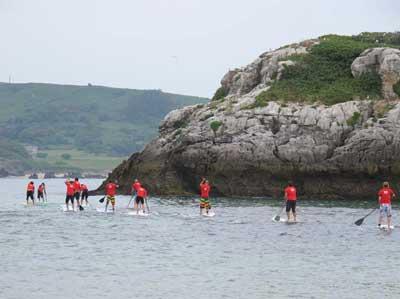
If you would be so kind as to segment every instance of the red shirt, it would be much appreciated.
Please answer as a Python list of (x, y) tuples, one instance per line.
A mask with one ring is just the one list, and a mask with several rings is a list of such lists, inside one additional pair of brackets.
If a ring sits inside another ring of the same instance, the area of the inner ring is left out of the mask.
[(284, 191), (285, 193), (285, 198), (289, 201), (296, 201), (297, 199), (297, 195), (296, 188), (292, 186), (287, 186), (289, 187), (286, 187)]
[(73, 183), (65, 182), (67, 189), (67, 195), (71, 196), (74, 195), (75, 191), (74, 185)]
[(116, 192), (117, 185), (114, 183), (108, 183), (106, 186), (106, 195), (109, 196), (115, 196)]
[(209, 198), (209, 193), (211, 189), (210, 185), (207, 183), (202, 183), (200, 184), (200, 188), (201, 198), (203, 198), (205, 199)]
[(88, 189), (88, 188), (85, 184), (81, 184), (81, 187), (80, 187), (82, 191), (87, 191)]
[(137, 191), (137, 196), (143, 198), (147, 197), (147, 190), (142, 187), (139, 187)]
[(81, 190), (81, 185), (79, 181), (74, 181), (73, 185), (75, 190), (75, 192), (80, 192)]
[(34, 191), (35, 187), (34, 188), (34, 184), (29, 183), (27, 187), (27, 191)]
[(43, 185), (40, 185), (38, 188), (38, 192), (43, 192), (44, 188)]
[(140, 182), (136, 182), (132, 184), (132, 189), (136, 191), (137, 193), (138, 191), (138, 190), (141, 186)]
[(395, 194), (393, 190), (391, 188), (383, 187), (379, 192), (378, 194), (379, 198), (379, 203), (382, 204), (391, 204), (391, 200), (392, 198)]

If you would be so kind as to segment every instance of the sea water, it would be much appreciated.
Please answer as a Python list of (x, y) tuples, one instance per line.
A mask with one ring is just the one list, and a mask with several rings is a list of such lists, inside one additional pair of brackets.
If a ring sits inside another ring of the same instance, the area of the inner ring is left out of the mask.
[[(147, 217), (130, 216), (125, 209), (129, 200), (129, 196), (117, 196), (117, 210), (115, 214), (97, 213), (96, 208), (105, 206), (97, 201), (100, 197), (88, 197), (91, 205), (82, 212), (66, 213), (61, 210), (65, 195), (64, 180), (46, 180), (49, 203), (45, 206), (24, 206), (26, 179), (1, 179), (0, 184), (0, 298), (66, 298), (70, 299), (85, 298), (261, 298), (398, 298), (400, 291), (400, 227), (388, 232), (376, 229), (377, 214), (373, 214), (358, 228), (353, 222), (368, 213), (375, 205), (374, 201), (350, 201), (331, 202), (315, 200), (298, 201), (299, 224), (291, 225), (270, 221), (280, 210), (281, 202), (266, 198), (250, 199), (220, 198), (212, 201), (216, 217), (210, 218), (200, 217), (196, 198), (170, 198), (150, 197), (149, 204), (151, 215)], [(83, 180), (92, 190), (100, 184), (101, 180)], [(400, 217), (396, 204), (392, 215), (395, 224), (400, 222)]]

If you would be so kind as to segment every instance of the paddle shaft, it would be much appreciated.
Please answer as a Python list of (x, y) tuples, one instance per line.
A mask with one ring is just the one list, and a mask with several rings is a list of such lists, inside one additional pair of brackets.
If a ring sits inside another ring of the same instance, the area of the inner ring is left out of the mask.
[(371, 215), (371, 214), (377, 210), (377, 208), (375, 208), (371, 211), (365, 216), (362, 218), (364, 219)]
[(129, 206), (133, 198), (136, 197), (136, 194), (133, 194), (131, 197), (127, 206), (128, 209), (129, 207)]
[(147, 197), (145, 198), (145, 202), (147, 209), (148, 213), (150, 213), (150, 211), (148, 203)]
[(276, 216), (280, 216), (284, 210), (286, 206), (286, 198), (283, 203), (283, 205), (278, 215)]
[(354, 223), (358, 226), (360, 226), (362, 224), (365, 219), (377, 210), (377, 208), (374, 208), (373, 210), (368, 213), (368, 214), (363, 217), (359, 219)]

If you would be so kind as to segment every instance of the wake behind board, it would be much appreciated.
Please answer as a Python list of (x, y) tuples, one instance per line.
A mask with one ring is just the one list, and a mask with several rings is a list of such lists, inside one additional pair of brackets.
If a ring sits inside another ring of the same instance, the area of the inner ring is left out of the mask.
[(109, 208), (106, 210), (104, 209), (106, 208), (97, 207), (96, 210), (98, 213), (113, 213), (117, 210), (113, 211), (113, 210)]
[[(376, 227), (382, 230), (388, 230), (388, 225), (386, 224), (382, 224), (381, 226), (378, 226)], [(390, 227), (390, 229), (394, 229), (395, 228), (392, 224)]]

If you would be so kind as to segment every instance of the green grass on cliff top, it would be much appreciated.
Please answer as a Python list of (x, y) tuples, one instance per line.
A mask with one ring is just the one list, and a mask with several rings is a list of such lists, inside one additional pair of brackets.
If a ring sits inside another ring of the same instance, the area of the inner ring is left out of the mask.
[(354, 78), (351, 73), (351, 64), (364, 50), (374, 47), (381, 47), (385, 46), (399, 48), (400, 46), (400, 33), (364, 33), (356, 36), (346, 36), (330, 35), (319, 37), (320, 43), (311, 48), (309, 54), (289, 56), (288, 60), (296, 61), (295, 65), (285, 67), (280, 80), (273, 83), (268, 91), (262, 92), (256, 99), (256, 103), (249, 108), (266, 106), (268, 101), (297, 102), (318, 102), (329, 105), (352, 100), (359, 98), (381, 98), (381, 80), (377, 73), (371, 73), (364, 75), (359, 78)]

